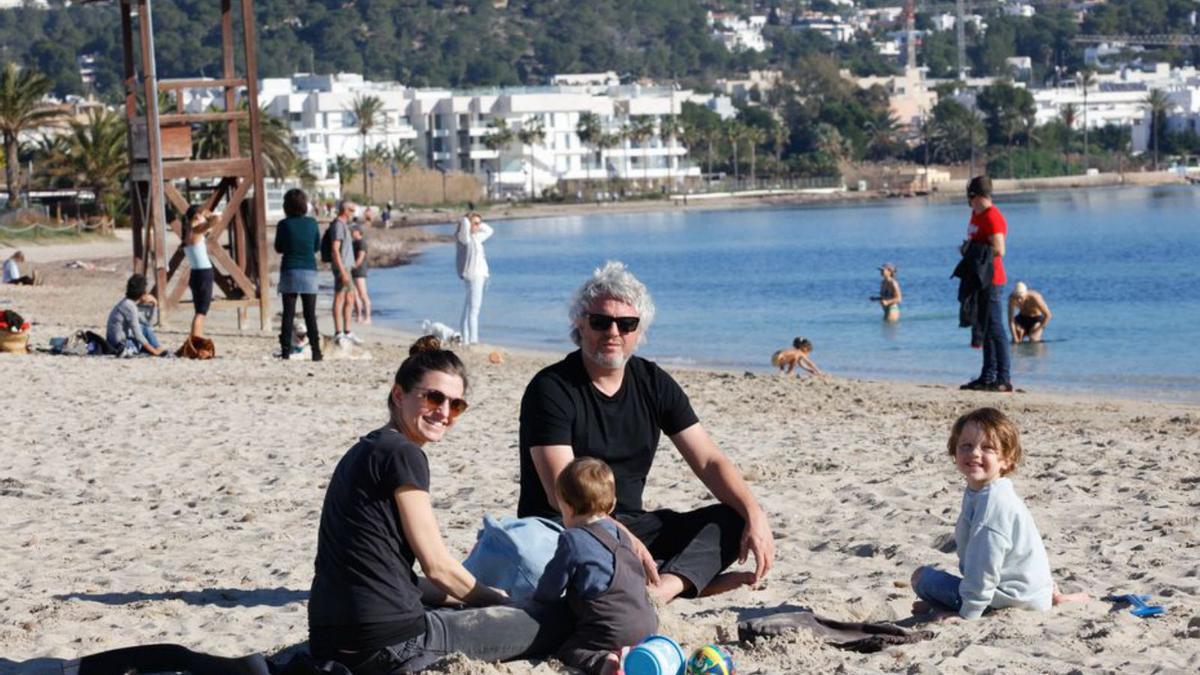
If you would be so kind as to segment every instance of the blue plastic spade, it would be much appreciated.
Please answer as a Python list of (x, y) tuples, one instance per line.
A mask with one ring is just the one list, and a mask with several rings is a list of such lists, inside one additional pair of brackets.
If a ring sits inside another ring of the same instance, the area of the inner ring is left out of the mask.
[(1129, 594), (1109, 596), (1107, 599), (1113, 602), (1125, 603), (1131, 605), (1130, 613), (1140, 618), (1146, 618), (1163, 614), (1167, 611), (1160, 605), (1152, 605), (1148, 604), (1152, 596), (1146, 595)]

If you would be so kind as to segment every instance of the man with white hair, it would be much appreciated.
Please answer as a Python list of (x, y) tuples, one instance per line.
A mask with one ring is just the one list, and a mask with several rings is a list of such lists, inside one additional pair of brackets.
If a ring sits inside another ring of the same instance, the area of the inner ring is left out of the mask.
[(1027, 339), (1032, 342), (1041, 342), (1043, 338), (1043, 331), (1053, 315), (1040, 292), (1028, 288), (1024, 282), (1018, 282), (1009, 298), (1008, 305), (1008, 318), (1013, 343), (1018, 344)]
[[(700, 423), (686, 395), (673, 378), (654, 363), (634, 355), (654, 317), (655, 308), (646, 287), (620, 262), (609, 261), (576, 291), (570, 309), (571, 339), (581, 348), (538, 373), (529, 383), (522, 399), (520, 417), (520, 481), (519, 516), (561, 517), (555, 487), (558, 475), (573, 458), (584, 455), (606, 461), (614, 473), (617, 503), (612, 517), (627, 531), (647, 573), (651, 594), (660, 601), (720, 593), (745, 585), (757, 585), (771, 568), (775, 545), (767, 519), (736, 466), (716, 445)], [(648, 512), (643, 509), (642, 495), (662, 432), (666, 434), (690, 468), (719, 503), (684, 512), (662, 509)], [(756, 563), (754, 572), (722, 573), (735, 559), (743, 562), (752, 554)]]
[(350, 329), (351, 312), (354, 306), (353, 295), (356, 289), (351, 276), (355, 261), (350, 224), (358, 206), (350, 200), (344, 200), (339, 203), (337, 216), (330, 224), (332, 247), (331, 265), (334, 279), (334, 293), (332, 310), (335, 330), (334, 339), (338, 347), (344, 342), (352, 342), (360, 345), (362, 341)]

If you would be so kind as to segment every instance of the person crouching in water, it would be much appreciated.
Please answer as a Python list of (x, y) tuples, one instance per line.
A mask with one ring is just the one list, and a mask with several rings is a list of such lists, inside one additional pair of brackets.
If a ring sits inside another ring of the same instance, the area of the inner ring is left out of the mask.
[[(814, 375), (823, 375), (823, 373), (811, 359), (809, 355), (813, 348), (811, 341), (800, 336), (793, 339), (792, 349), (782, 349), (775, 352), (770, 359), (772, 364), (789, 375), (798, 367)], [(801, 373), (797, 371), (797, 377)]]
[(565, 529), (560, 535), (555, 555), (545, 569), (534, 597), (545, 604), (559, 602), (565, 591), (566, 601), (575, 619), (575, 631), (555, 655), (564, 663), (592, 675), (611, 675), (620, 671), (620, 648), (636, 644), (657, 631), (658, 619), (649, 597), (644, 569), (629, 540), (629, 534), (618, 527), (610, 517), (616, 503), (614, 474), (604, 461), (588, 457), (580, 457), (571, 461), (558, 476), (555, 487)]

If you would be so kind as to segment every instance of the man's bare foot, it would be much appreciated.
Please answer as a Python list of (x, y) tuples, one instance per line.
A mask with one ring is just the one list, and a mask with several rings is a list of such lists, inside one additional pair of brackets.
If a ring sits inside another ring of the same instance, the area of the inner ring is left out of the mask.
[(720, 594), (731, 591), (744, 586), (752, 586), (755, 581), (755, 575), (751, 572), (730, 572), (717, 575), (699, 595), (701, 597), (707, 597)]

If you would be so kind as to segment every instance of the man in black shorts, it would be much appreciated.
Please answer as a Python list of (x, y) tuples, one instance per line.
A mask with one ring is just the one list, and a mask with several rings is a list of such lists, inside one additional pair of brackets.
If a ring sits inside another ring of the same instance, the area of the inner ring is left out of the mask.
[(1008, 307), (1009, 324), (1013, 343), (1018, 344), (1027, 339), (1031, 342), (1041, 342), (1043, 338), (1043, 333), (1052, 316), (1051, 312), (1041, 293), (1028, 287), (1024, 282), (1018, 282), (1009, 298)]
[[(581, 348), (538, 373), (527, 387), (522, 400), (520, 418), (520, 516), (560, 517), (553, 487), (559, 472), (576, 456), (591, 456), (609, 463), (616, 480), (616, 520), (630, 532), (647, 573), (651, 595), (664, 602), (678, 596), (712, 595), (744, 585), (756, 585), (771, 569), (775, 542), (765, 515), (733, 462), (719, 450), (698, 420), (685, 393), (672, 377), (652, 362), (633, 355), (653, 318), (655, 308), (644, 285), (620, 263), (609, 261), (576, 291), (571, 307), (572, 339)], [(642, 495), (658, 444), (664, 431), (691, 469), (720, 503), (681, 513), (667, 509), (643, 511)], [(735, 561), (745, 561), (750, 554), (755, 560), (754, 572), (721, 573)]]

